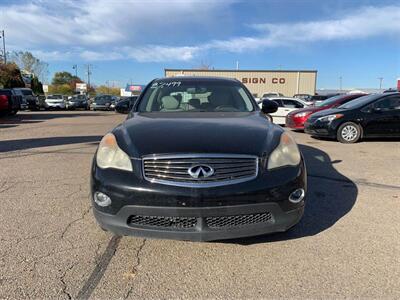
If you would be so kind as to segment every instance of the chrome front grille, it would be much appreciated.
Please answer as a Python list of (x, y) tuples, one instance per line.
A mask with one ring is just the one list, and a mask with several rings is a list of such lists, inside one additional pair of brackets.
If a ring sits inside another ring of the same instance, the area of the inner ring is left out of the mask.
[[(257, 156), (243, 155), (217, 154), (190, 154), (186, 155), (174, 155), (152, 156), (143, 157), (143, 171), (144, 177), (147, 181), (171, 185), (194, 187), (211, 187), (239, 183), (254, 179), (257, 175), (258, 171), (258, 160)], [(202, 170), (198, 171), (201, 166)]]

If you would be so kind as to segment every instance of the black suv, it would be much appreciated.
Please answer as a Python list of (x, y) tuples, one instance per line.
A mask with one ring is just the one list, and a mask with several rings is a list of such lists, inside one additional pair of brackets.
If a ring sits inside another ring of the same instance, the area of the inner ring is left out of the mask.
[(263, 101), (262, 112), (243, 83), (233, 79), (198, 77), (157, 79), (151, 82), (142, 93), (125, 121), (103, 137), (94, 157), (91, 173), (91, 196), (94, 214), (100, 226), (117, 234), (204, 241), (256, 235), (287, 230), (296, 224), (303, 216), (306, 188), (306, 170), (302, 156), (293, 138), (280, 127), (269, 122), (264, 113), (271, 113), (277, 111), (277, 103), (267, 100)]

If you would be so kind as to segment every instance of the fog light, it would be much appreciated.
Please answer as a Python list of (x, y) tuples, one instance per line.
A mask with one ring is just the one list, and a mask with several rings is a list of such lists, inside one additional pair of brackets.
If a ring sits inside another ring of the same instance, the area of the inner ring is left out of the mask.
[(96, 204), (102, 207), (105, 207), (111, 205), (111, 201), (110, 197), (105, 194), (101, 192), (95, 192), (94, 196), (94, 200)]
[(293, 203), (298, 203), (304, 199), (305, 194), (305, 190), (301, 188), (299, 188), (292, 192), (289, 197), (289, 201)]

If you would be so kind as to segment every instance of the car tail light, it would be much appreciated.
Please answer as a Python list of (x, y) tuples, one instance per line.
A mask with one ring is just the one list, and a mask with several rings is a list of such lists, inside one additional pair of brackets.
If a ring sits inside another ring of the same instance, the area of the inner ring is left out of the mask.
[(9, 104), (8, 101), (8, 96), (6, 95), (0, 95), (0, 108), (5, 109), (7, 109)]

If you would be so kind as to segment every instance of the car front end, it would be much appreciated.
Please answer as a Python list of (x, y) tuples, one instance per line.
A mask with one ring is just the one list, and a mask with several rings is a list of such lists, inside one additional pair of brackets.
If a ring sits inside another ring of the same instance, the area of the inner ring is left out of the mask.
[[(268, 165), (270, 158), (239, 154), (203, 153), (160, 155), (154, 154), (136, 158), (125, 156), (117, 150), (114, 157), (121, 157), (121, 161), (117, 162), (123, 169), (108, 168), (103, 161), (110, 161), (107, 157), (103, 158), (102, 152), (110, 154), (107, 144), (113, 145), (113, 135), (104, 137), (94, 160), (92, 168), (91, 193), (95, 216), (101, 227), (120, 235), (129, 235), (201, 241), (234, 238), (286, 231), (297, 223), (303, 215), (306, 189), (306, 170), (302, 157), (297, 165), (281, 167), (270, 170)], [(195, 172), (202, 168), (201, 172), (212, 169), (214, 174), (207, 179), (200, 180), (192, 177), (190, 171)], [(283, 134), (284, 144), (290, 139), (287, 134)]]
[(66, 108), (66, 104), (64, 100), (62, 98), (58, 99), (52, 99), (46, 98), (45, 103), (45, 108), (48, 109), (64, 109)]
[[(91, 198), (94, 214), (100, 227), (120, 235), (131, 235), (147, 237), (202, 241), (236, 238), (285, 231), (300, 221), (304, 211), (307, 186), (305, 163), (297, 145), (292, 137), (279, 126), (274, 125), (267, 120), (264, 113), (271, 113), (277, 109), (277, 103), (265, 100), (261, 112), (248, 91), (240, 82), (228, 79), (203, 79), (186, 77), (176, 82), (174, 78), (151, 82), (125, 121), (103, 137), (94, 157), (91, 172)], [(198, 100), (181, 103), (182, 98), (172, 96), (185, 94), (184, 98), (203, 97), (205, 105), (199, 106)], [(231, 93), (237, 93), (235, 98), (230, 97)]]
[(110, 107), (111, 103), (99, 103), (93, 102), (91, 105), (91, 109), (94, 110), (102, 110), (106, 111), (110, 110)]
[(313, 136), (319, 137), (334, 138), (335, 140), (336, 136), (337, 130), (341, 123), (343, 123), (344, 116), (339, 110), (335, 109), (328, 109), (330, 110), (325, 110), (315, 114), (311, 115), (306, 122), (304, 128), (304, 132)]
[(301, 109), (289, 113), (286, 117), (285, 122), (285, 126), (292, 129), (297, 130), (304, 130), (305, 123), (310, 116), (317, 110), (313, 109)]

